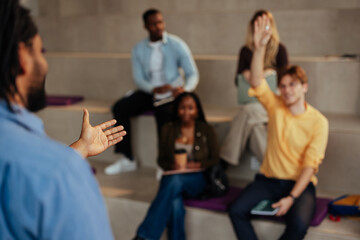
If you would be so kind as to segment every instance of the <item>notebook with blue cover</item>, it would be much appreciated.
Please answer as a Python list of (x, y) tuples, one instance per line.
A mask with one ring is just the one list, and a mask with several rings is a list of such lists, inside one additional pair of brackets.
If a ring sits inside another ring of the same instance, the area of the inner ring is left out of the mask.
[(276, 214), (278, 212), (279, 208), (272, 208), (272, 204), (275, 202), (268, 200), (262, 200), (262, 201), (258, 203), (255, 207), (251, 209), (251, 214), (256, 215), (267, 215), (271, 216)]

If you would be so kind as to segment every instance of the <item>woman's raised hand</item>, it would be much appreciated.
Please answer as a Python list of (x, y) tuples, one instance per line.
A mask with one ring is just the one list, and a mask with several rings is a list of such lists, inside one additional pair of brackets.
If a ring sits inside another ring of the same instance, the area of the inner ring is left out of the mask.
[(271, 36), (271, 29), (270, 22), (269, 18), (265, 15), (261, 15), (263, 16), (258, 17), (255, 22), (254, 25), (254, 34), (253, 38), (254, 42), (254, 47), (257, 48), (266, 46)]

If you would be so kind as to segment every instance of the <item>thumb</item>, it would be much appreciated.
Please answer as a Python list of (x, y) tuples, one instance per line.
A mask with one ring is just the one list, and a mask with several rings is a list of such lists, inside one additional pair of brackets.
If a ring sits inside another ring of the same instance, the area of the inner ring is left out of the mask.
[(83, 126), (86, 125), (90, 125), (89, 118), (89, 113), (87, 109), (85, 107), (83, 110), (84, 115), (83, 113)]

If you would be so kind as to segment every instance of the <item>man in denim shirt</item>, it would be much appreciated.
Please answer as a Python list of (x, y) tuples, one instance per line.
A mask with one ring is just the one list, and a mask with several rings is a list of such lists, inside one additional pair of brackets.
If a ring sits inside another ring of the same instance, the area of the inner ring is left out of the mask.
[(89, 113), (85, 109), (82, 131), (79, 139), (69, 147), (55, 141), (46, 136), (42, 121), (33, 113), (43, 108), (46, 104), (46, 97), (44, 87), (48, 65), (43, 53), (42, 40), (28, 10), (20, 6), (18, 0), (0, 1), (0, 153), (0, 239), (8, 240), (15, 239), (28, 240), (32, 239), (71, 240), (80, 239), (95, 240), (100, 239), (109, 240), (113, 238), (104, 202), (97, 183), (88, 164), (84, 158), (97, 154), (120, 141), (125, 134), (121, 126), (108, 129), (111, 125), (116, 124), (114, 120), (92, 127), (89, 122)]
[[(196, 88), (199, 78), (197, 69), (189, 48), (186, 43), (176, 36), (169, 34), (165, 32), (165, 23), (162, 15), (160, 11), (153, 9), (149, 9), (143, 14), (143, 18), (145, 29), (149, 32), (149, 37), (138, 43), (132, 50), (132, 64), (134, 81), (139, 89), (126, 95), (115, 103), (112, 110), (115, 118), (119, 124), (123, 125), (128, 132), (128, 136), (121, 144), (117, 144), (114, 152), (123, 154), (119, 160), (105, 169), (105, 173), (110, 175), (126, 171), (131, 171), (136, 169), (136, 163), (133, 158), (129, 130), (131, 129), (130, 124), (130, 118), (138, 115), (146, 111), (154, 110), (157, 125), (158, 133), (160, 132), (162, 125), (170, 119), (173, 109), (172, 101), (176, 96), (184, 91), (192, 91)], [(179, 67), (184, 71), (185, 82), (180, 74)]]

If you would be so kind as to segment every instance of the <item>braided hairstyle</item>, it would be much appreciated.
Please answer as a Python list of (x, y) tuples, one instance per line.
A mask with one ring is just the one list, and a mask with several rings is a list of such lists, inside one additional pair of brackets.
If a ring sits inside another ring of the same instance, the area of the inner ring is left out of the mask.
[(174, 121), (180, 121), (180, 119), (178, 115), (178, 112), (179, 106), (183, 98), (184, 99), (186, 97), (190, 97), (194, 100), (198, 111), (198, 115), (197, 120), (201, 122), (207, 123), (203, 109), (199, 98), (195, 93), (191, 92), (182, 92), (174, 101), (174, 109), (173, 114), (171, 120)]
[(19, 64), (18, 47), (20, 42), (24, 43), (26, 47), (32, 48), (32, 40), (38, 32), (38, 30), (30, 15), (30, 11), (19, 4), (19, 0), (1, 0), (0, 3), (0, 73), (0, 99), (5, 99), (9, 109), (13, 111), (10, 102), (11, 97), (18, 93), (18, 90), (16, 84), (16, 78), (18, 74), (21, 74), (21, 69)]

